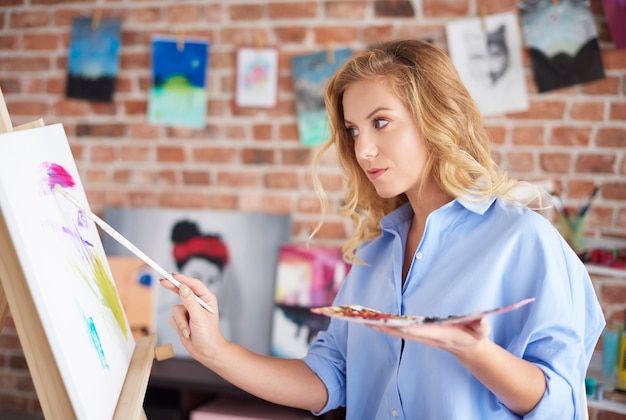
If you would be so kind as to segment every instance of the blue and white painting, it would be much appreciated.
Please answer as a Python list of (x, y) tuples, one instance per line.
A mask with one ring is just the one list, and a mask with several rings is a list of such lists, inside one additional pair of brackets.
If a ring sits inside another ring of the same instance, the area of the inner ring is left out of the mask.
[(351, 57), (352, 53), (350, 49), (340, 49), (332, 51), (322, 51), (310, 54), (292, 57), (292, 69), (293, 79), (296, 96), (296, 107), (298, 131), (301, 143), (306, 146), (314, 146), (327, 140), (329, 135), (327, 124), (324, 100), (324, 88), (331, 76), (338, 70), (341, 65)]
[(209, 45), (207, 41), (156, 37), (152, 44), (152, 84), (149, 95), (148, 117), (150, 122), (157, 124), (201, 129), (205, 126), (208, 93), (206, 87), (207, 68), (209, 57)]
[(92, 17), (74, 17), (72, 23), (72, 29), (68, 60), (68, 74), (66, 88), (66, 97), (98, 101), (111, 102), (113, 93), (115, 81), (119, 65), (120, 35), (121, 21), (117, 19), (96, 19)]

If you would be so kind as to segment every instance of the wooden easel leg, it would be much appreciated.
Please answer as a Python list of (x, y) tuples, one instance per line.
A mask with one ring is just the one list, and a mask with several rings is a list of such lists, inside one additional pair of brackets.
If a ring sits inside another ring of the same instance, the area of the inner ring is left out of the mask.
[[(0, 90), (0, 133), (8, 132), (13, 131), (13, 128), (8, 111), (1, 89)], [(4, 289), (0, 286), (0, 333), (3, 328), (5, 323), (9, 308), (8, 307), (8, 303)]]
[(13, 131), (13, 128), (6, 104), (0, 88), (0, 133)]
[[(45, 126), (42, 118), (16, 127), (13, 127), (4, 97), (0, 88), (0, 133), (11, 132), (11, 131)], [(4, 289), (0, 286), (0, 333), (4, 326), (9, 309), (8, 303)]]

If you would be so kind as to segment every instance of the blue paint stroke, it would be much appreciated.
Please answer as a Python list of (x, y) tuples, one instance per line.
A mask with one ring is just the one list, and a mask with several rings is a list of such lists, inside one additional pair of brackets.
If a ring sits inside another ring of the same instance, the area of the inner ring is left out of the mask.
[(85, 327), (90, 339), (90, 341), (99, 358), (102, 368), (106, 370), (111, 370), (107, 360), (104, 352), (99, 335), (92, 317), (87, 317), (79, 306)]

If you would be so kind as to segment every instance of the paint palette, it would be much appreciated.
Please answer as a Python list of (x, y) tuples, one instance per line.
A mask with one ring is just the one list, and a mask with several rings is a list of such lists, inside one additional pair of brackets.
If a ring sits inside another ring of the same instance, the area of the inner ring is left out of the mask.
[(508, 312), (519, 308), (535, 300), (534, 296), (506, 306), (462, 315), (451, 315), (447, 317), (436, 317), (424, 316), (402, 315), (388, 313), (379, 311), (358, 305), (336, 306), (331, 306), (311, 308), (311, 312), (331, 317), (341, 319), (348, 321), (374, 325), (401, 326), (425, 324), (461, 324), (471, 322), (486, 316)]

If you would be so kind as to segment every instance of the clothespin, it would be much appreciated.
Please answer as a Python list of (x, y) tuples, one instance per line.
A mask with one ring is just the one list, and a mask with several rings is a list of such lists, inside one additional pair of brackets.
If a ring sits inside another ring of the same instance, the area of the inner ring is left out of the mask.
[(487, 25), (485, 7), (483, 6), (479, 6), (479, 16), (481, 21), (481, 25), (483, 32), (487, 32)]
[(326, 45), (326, 57), (327, 63), (333, 65), (335, 61), (334, 51), (332, 42), (328, 42)]
[(177, 50), (181, 53), (184, 49), (185, 40), (184, 31), (182, 30), (178, 30), (177, 35)]
[(100, 24), (101, 17), (102, 13), (102, 9), (101, 8), (97, 8), (94, 12), (92, 19), (92, 26), (91, 24), (92, 30), (97, 30)]
[(254, 35), (254, 44), (256, 49), (260, 51), (261, 49), (262, 51), (264, 41), (263, 36), (264, 35), (260, 32), (255, 32)]

